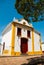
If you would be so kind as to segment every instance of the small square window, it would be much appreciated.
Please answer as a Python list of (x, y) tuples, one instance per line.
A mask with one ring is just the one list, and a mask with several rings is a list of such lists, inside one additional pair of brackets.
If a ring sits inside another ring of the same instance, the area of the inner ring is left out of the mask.
[(17, 31), (17, 35), (20, 36), (21, 36), (21, 28), (18, 28)]
[(27, 37), (31, 38), (29, 37), (31, 37), (30, 32), (31, 31), (27, 31)]

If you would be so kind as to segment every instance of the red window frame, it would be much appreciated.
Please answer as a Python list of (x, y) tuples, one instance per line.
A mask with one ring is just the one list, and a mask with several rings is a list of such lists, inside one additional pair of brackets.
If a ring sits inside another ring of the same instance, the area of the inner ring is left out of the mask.
[(31, 37), (30, 32), (31, 31), (27, 31), (27, 37), (31, 38), (29, 37)]
[(21, 36), (21, 28), (17, 28), (17, 35), (20, 36)]

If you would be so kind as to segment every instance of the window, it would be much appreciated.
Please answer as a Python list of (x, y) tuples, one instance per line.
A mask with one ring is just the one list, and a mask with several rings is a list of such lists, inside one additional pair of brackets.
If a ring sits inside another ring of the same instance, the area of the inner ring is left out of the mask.
[(5, 48), (5, 41), (3, 44), (3, 51)]
[(21, 28), (18, 28), (17, 31), (17, 35), (20, 36), (21, 36)]
[(30, 31), (27, 31), (27, 37), (30, 37)]

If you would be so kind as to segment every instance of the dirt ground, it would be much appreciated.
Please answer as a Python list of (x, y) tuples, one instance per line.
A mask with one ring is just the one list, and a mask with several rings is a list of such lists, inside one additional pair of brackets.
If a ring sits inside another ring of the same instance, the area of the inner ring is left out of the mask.
[(14, 57), (4, 56), (0, 56), (0, 65), (21, 65), (25, 63), (26, 63), (30, 62), (26, 59), (37, 57), (40, 57), (40, 55), (38, 56), (26, 56)]

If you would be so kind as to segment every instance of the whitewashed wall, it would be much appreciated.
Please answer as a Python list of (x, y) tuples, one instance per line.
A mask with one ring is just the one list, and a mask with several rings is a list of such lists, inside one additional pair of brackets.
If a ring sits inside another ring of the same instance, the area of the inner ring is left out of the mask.
[(22, 28), (21, 32), (22, 32), (21, 36), (23, 37), (27, 37), (27, 30), (24, 28)]
[(28, 39), (28, 52), (31, 52), (32, 50), (32, 32), (30, 32), (31, 34), (31, 38)]
[(42, 44), (42, 51), (44, 51), (44, 44)]
[(16, 52), (20, 52), (20, 39), (21, 41), (20, 37), (16, 36), (15, 44), (14, 48), (15, 46), (14, 51)]
[(2, 45), (0, 45), (0, 56), (2, 53)]
[(5, 43), (5, 50), (10, 50), (11, 42), (11, 38), (12, 32), (11, 25), (5, 32), (5, 33), (2, 37), (2, 45), (4, 41)]
[[(16, 33), (15, 40), (14, 51), (16, 52), (20, 52), (21, 50), (20, 45), (21, 47), (21, 38), (24, 38), (22, 37), (26, 38), (27, 36), (27, 30), (25, 28), (25, 31), (22, 27), (21, 30), (21, 37), (18, 37), (17, 34), (17, 26), (15, 31)], [(32, 49), (32, 32), (30, 30), (31, 36), (31, 38), (28, 38), (28, 53), (30, 51), (31, 53)]]
[(35, 31), (34, 33), (34, 50), (36, 51), (40, 51), (40, 37)]
[(1, 45), (0, 47), (0, 56), (1, 54)]
[(17, 26), (15, 32), (16, 32), (15, 39), (14, 43), (15, 41), (14, 48), (15, 53), (16, 52), (20, 52), (20, 41), (21, 43), (20, 39), (21, 41), (20, 37), (17, 36)]

